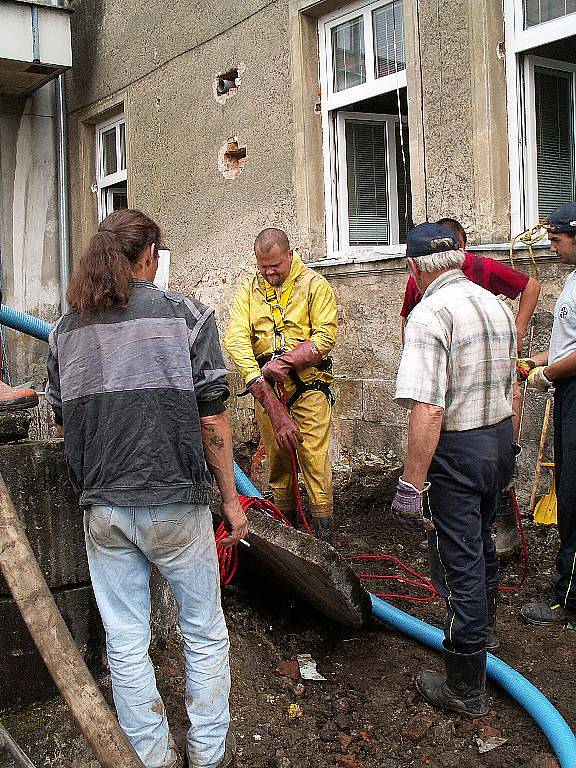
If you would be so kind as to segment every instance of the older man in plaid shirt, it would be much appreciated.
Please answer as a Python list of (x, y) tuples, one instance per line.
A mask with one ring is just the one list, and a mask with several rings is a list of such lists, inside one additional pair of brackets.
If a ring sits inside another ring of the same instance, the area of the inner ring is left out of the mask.
[(392, 507), (403, 527), (427, 530), (432, 581), (445, 598), (447, 607), (443, 650), (446, 673), (422, 672), (416, 682), (418, 689), (432, 705), (475, 717), (487, 713), (488, 705), (485, 691), (486, 647), (496, 647), (495, 617), (499, 565), (490, 529), (495, 514), (499, 492), (511, 479), (515, 455), (512, 426), (512, 391), (516, 353), (514, 317), (504, 303), (484, 289), (468, 280), (460, 269), (464, 256), (449, 228), (427, 222), (414, 228), (407, 237), (407, 259), (423, 299), (409, 317), (396, 388), (396, 401), (411, 410), (405, 467)]

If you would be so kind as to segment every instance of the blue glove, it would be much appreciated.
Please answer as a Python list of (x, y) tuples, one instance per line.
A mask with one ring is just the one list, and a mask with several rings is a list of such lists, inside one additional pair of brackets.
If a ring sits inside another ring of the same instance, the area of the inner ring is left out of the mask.
[(432, 522), (423, 516), (423, 497), (429, 488), (431, 483), (425, 483), (423, 490), (419, 491), (416, 487), (400, 478), (397, 485), (396, 494), (392, 503), (392, 511), (401, 527), (410, 532), (419, 532), (423, 530), (429, 531), (434, 529)]

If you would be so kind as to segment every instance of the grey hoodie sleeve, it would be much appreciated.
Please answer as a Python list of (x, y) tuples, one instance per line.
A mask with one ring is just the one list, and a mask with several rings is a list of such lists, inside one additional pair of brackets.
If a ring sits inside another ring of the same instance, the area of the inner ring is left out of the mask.
[(227, 373), (223, 358), (217, 329), (212, 308), (207, 308), (195, 328), (196, 333), (191, 342), (190, 350), (193, 379), (200, 417), (223, 412), (225, 408), (223, 403), (229, 396), (229, 387), (227, 379)]

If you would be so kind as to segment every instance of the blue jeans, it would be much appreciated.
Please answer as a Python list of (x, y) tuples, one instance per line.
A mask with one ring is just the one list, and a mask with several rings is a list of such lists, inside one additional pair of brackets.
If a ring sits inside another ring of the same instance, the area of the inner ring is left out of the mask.
[(169, 583), (179, 608), (179, 621), (184, 641), (186, 676), (186, 709), (191, 724), (187, 736), (187, 751), (191, 768), (212, 768), (222, 759), (229, 722), (230, 677), (228, 655), (229, 641), (220, 599), (218, 564), (209, 508), (203, 505), (174, 503), (169, 505), (142, 507), (93, 506), (84, 513), (84, 525), (88, 559), (93, 588), (106, 633), (107, 653), (118, 720), (146, 768), (167, 768), (175, 763), (177, 754), (169, 729), (163, 703), (157, 689), (154, 671), (148, 652), (151, 637), (149, 578), (153, 563)]

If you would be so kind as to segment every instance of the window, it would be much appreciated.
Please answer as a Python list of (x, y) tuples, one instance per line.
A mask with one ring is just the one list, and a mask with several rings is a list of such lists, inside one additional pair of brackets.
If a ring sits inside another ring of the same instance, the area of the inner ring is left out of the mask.
[(506, 64), (509, 128), (510, 181), (512, 218), (511, 227), (513, 236), (545, 219), (555, 207), (576, 197), (576, 165), (575, 150), (576, 128), (575, 106), (576, 100), (576, 0), (505, 0), (506, 39)]
[(538, 212), (541, 219), (561, 204), (574, 199), (574, 72), (564, 71), (534, 66), (535, 121), (536, 125), (536, 159), (538, 190)]
[(124, 115), (96, 126), (97, 138), (97, 177), (98, 211), (100, 221), (115, 210), (128, 207), (127, 187), (126, 152), (126, 132)]
[(576, 0), (525, 0), (524, 5), (524, 27), (527, 28), (565, 16), (576, 11)]
[(328, 254), (332, 256), (358, 255), (361, 251), (369, 254), (398, 255), (400, 243), (404, 242), (411, 213), (409, 170), (403, 4), (402, 0), (381, 0), (367, 4), (356, 4), (320, 19), (322, 107), (326, 211)]

